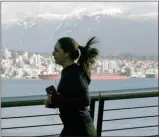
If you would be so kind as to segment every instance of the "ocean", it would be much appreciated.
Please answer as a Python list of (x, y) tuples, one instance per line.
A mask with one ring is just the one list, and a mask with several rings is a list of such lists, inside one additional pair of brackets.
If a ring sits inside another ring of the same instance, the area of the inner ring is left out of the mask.
[[(58, 80), (2, 80), (2, 97), (12, 97), (21, 96), (40, 95), (46, 95), (45, 88), (53, 84), (56, 88), (58, 84)], [(89, 91), (92, 92), (101, 91), (125, 89), (145, 88), (158, 87), (158, 79), (154, 78), (129, 78), (131, 79), (115, 80), (92, 80), (90, 85), (89, 87)]]
[[(2, 80), (2, 98), (5, 97), (29, 96), (32, 95), (46, 95), (45, 88), (49, 86), (53, 84), (56, 88), (59, 81), (45, 80)], [(116, 80), (93, 80), (90, 85), (90, 92), (103, 91), (125, 89), (148, 88), (158, 87), (158, 79), (150, 78), (130, 78), (132, 79)], [(63, 126), (47, 126), (45, 127), (23, 128), (16, 129), (2, 130), (2, 136), (36, 136), (54, 134), (59, 134)], [(1, 128), (8, 127), (20, 126), (37, 125), (49, 124), (61, 122), (58, 116), (44, 116), (46, 117), (29, 118), (21, 119), (23, 118), (13, 119), (1, 119)], [(2, 108), (2, 117), (20, 116), (44, 114), (52, 114), (56, 112), (56, 110), (52, 109), (45, 108), (44, 105), (39, 105), (37, 106), (22, 107), (6, 108)], [(145, 118), (129, 120), (116, 121), (110, 122), (112, 121), (103, 122), (103, 130), (106, 129), (132, 127), (155, 125), (158, 124), (158, 117), (152, 117), (150, 118)], [(152, 108), (147, 108), (127, 110), (113, 111), (108, 111), (104, 112), (104, 119), (124, 118), (127, 117), (135, 117), (151, 115), (158, 115), (158, 110), (157, 106)], [(113, 108), (136, 107), (134, 106), (157, 105), (158, 103), (158, 97), (153, 98), (135, 99), (123, 100), (105, 101), (105, 109)], [(158, 127), (150, 127), (152, 128), (139, 129), (123, 130), (107, 132), (103, 132), (101, 136), (137, 136), (154, 135), (158, 135)], [(97, 118), (96, 120), (97, 113), (98, 103), (96, 103), (96, 107), (94, 123), (96, 127)]]

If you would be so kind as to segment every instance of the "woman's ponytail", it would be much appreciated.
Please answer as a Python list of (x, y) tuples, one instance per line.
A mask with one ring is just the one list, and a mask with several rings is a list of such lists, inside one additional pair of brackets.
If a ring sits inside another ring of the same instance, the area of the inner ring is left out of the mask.
[(79, 45), (78, 48), (80, 49), (81, 53), (81, 55), (79, 59), (78, 60), (78, 64), (80, 64), (86, 71), (89, 77), (91, 74), (92, 65), (96, 62), (95, 61), (96, 58), (99, 54), (99, 52), (97, 48), (93, 48), (91, 47), (92, 45), (97, 43), (99, 41), (96, 41), (96, 37), (91, 37), (93, 38), (90, 38), (87, 42), (85, 47)]

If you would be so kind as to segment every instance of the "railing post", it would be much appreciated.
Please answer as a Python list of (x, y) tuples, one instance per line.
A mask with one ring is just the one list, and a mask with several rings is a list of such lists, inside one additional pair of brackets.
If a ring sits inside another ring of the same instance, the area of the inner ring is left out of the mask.
[(93, 121), (94, 121), (94, 117), (95, 107), (95, 100), (91, 100), (90, 109), (90, 114)]
[(98, 112), (97, 125), (97, 136), (101, 136), (102, 129), (103, 117), (104, 103), (104, 99), (100, 99), (99, 102)]

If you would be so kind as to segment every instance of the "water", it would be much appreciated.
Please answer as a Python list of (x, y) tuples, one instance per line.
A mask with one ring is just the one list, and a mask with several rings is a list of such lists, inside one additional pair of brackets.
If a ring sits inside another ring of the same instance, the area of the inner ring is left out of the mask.
[[(46, 95), (45, 88), (53, 84), (56, 88), (58, 84), (58, 81), (48, 80), (2, 80), (2, 97), (14, 97), (19, 96), (38, 95)], [(92, 80), (92, 81), (89, 88), (90, 92), (97, 91), (115, 90), (124, 89), (144, 88), (158, 87), (158, 79), (152, 78), (132, 78), (132, 79), (114, 80)]]
[[(14, 97), (18, 96), (39, 95), (46, 95), (45, 88), (49, 85), (54, 84), (56, 88), (58, 81), (44, 80), (2, 80), (2, 97)], [(126, 89), (143, 88), (158, 87), (158, 79), (150, 79), (140, 78), (138, 79), (116, 80), (95, 80), (91, 82), (90, 88), (90, 92), (97, 91), (113, 90)], [(2, 136), (30, 136), (37, 135), (35, 136), (54, 134), (59, 134), (63, 126), (47, 126), (45, 127), (40, 127), (16, 129), (2, 130)], [(52, 117), (54, 116), (46, 116), (44, 117), (30, 118), (20, 119), (22, 118), (17, 119), (5, 120), (2, 119), (1, 123), (2, 127), (0, 128), (8, 127), (36, 125), (41, 125), (57, 123), (61, 123), (61, 122), (58, 116)], [(19, 107), (9, 108), (2, 108), (2, 117), (20, 116), (31, 115), (48, 114), (53, 114), (57, 110), (51, 109), (46, 109), (43, 104), (38, 106)], [(152, 115), (158, 115), (158, 107), (148, 108), (129, 110), (112, 111), (108, 111), (104, 112), (104, 119), (109, 119), (129, 117), (134, 117)], [(116, 121), (112, 122), (111, 121), (103, 122), (103, 130), (107, 129), (117, 128), (132, 127), (153, 125), (158, 124), (158, 117), (151, 117), (153, 118), (148, 118), (129, 120)], [(158, 97), (154, 98), (132, 99), (127, 100), (123, 100), (105, 101), (105, 109), (115, 108), (134, 107), (149, 105), (158, 105)], [(122, 130), (110, 132), (103, 132), (101, 136), (137, 136), (156, 135), (158, 134), (158, 130), (157, 126), (152, 128), (139, 129), (129, 130)], [(98, 102), (96, 106), (95, 116), (97, 115)], [(94, 123), (96, 127), (97, 118), (95, 117)]]

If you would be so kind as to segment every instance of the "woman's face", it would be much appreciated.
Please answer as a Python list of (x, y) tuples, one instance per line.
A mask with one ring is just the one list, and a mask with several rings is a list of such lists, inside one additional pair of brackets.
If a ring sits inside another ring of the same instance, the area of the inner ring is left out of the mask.
[(68, 53), (64, 53), (63, 49), (61, 48), (59, 43), (57, 42), (54, 48), (54, 50), (52, 54), (54, 57), (55, 63), (59, 65), (63, 65), (66, 60), (68, 57)]

